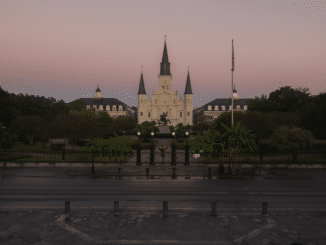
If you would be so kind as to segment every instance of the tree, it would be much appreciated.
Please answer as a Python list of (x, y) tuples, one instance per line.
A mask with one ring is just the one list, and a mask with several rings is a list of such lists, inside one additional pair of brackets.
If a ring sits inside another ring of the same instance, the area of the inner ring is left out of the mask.
[(131, 130), (135, 128), (137, 124), (137, 121), (131, 116), (118, 116), (115, 120), (114, 126), (116, 130), (120, 133), (122, 132), (126, 132)]
[(256, 96), (255, 95), (255, 99), (249, 101), (248, 110), (249, 111), (251, 112), (256, 111), (263, 112), (267, 112), (275, 110), (275, 107), (273, 103), (271, 103), (267, 98), (266, 100), (266, 95), (262, 94), (260, 98)]
[(291, 88), (291, 86), (284, 86), (277, 90), (270, 93), (268, 100), (272, 103), (274, 107), (273, 109), (278, 111), (285, 112), (296, 112), (300, 111), (302, 107), (306, 105), (311, 100), (310, 95), (312, 95), (308, 92), (309, 88), (302, 88), (300, 87), (296, 89)]
[[(231, 116), (232, 118), (231, 112), (224, 112), (217, 118), (213, 121), (211, 127), (211, 131), (215, 131), (216, 130), (220, 131), (220, 132), (225, 130), (223, 126), (222, 127), (221, 122), (228, 126), (229, 127), (231, 127)], [(234, 120), (234, 124), (235, 126), (237, 122), (241, 120), (244, 114), (243, 112), (239, 111), (235, 111), (233, 112)]]
[(11, 131), (15, 133), (17, 135), (24, 135), (28, 140), (31, 146), (33, 143), (34, 137), (39, 136), (40, 136), (41, 131), (39, 129), (44, 127), (46, 123), (45, 119), (39, 116), (18, 116), (16, 119), (11, 122), (11, 126), (10, 127)]
[(195, 140), (191, 143), (190, 150), (197, 152), (200, 150), (203, 150), (204, 155), (212, 155), (223, 154), (223, 152), (228, 152), (229, 157), (230, 161), (236, 162), (237, 159), (242, 147), (249, 147), (253, 151), (258, 150), (257, 146), (255, 142), (255, 135), (251, 133), (251, 130), (247, 130), (243, 124), (242, 126), (239, 120), (234, 128), (229, 127), (221, 122), (221, 126), (225, 129), (222, 131), (217, 130), (213, 131), (210, 130), (202, 136), (195, 136)]
[(291, 154), (293, 158), (293, 162), (296, 162), (298, 155), (298, 154), (302, 153), (309, 148), (312, 149), (313, 141), (313, 136), (311, 132), (303, 129), (301, 128), (295, 127), (291, 128), (286, 126), (280, 126), (274, 133), (270, 139), (269, 143), (272, 147), (276, 147), (278, 150), (287, 152)]
[(16, 142), (17, 142), (18, 138), (19, 137), (15, 134), (11, 132), (6, 129), (5, 128), (1, 122), (0, 123), (0, 149), (12, 149)]
[(146, 121), (139, 125), (138, 125), (132, 130), (130, 131), (134, 134), (137, 134), (137, 132), (140, 132), (140, 139), (146, 142), (150, 142), (151, 136), (151, 132), (155, 132), (153, 133), (155, 134), (159, 132), (159, 129), (156, 125), (155, 127), (156, 123), (155, 121), (150, 122)]
[(307, 105), (303, 107), (299, 113), (301, 120), (302, 120), (301, 127), (312, 132), (314, 136), (315, 139), (319, 139), (322, 140), (326, 139), (326, 132), (325, 128), (326, 122), (326, 93), (320, 93), (319, 95), (315, 96), (313, 96), (311, 100)]
[(187, 136), (185, 134), (186, 131), (190, 133), (191, 132), (193, 127), (190, 125), (183, 126), (182, 122), (181, 124), (180, 122), (176, 127), (172, 126), (169, 127), (169, 128), (172, 134), (173, 130), (175, 133), (175, 137), (178, 138), (179, 141), (183, 141), (181, 139)]

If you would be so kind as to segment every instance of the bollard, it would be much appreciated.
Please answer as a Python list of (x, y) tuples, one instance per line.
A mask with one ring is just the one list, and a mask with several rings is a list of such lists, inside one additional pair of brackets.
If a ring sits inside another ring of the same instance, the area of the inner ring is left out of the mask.
[(149, 168), (146, 168), (146, 177), (150, 176), (149, 175)]
[(173, 174), (172, 178), (176, 178), (176, 168), (173, 168)]
[(215, 216), (216, 218), (216, 202), (212, 202), (212, 216)]
[(265, 215), (267, 214), (267, 203), (263, 202), (262, 207), (262, 214)]
[(70, 201), (65, 201), (65, 213), (70, 213)]
[(166, 217), (167, 217), (168, 213), (168, 201), (163, 201), (163, 216)]
[(211, 179), (211, 168), (208, 168), (208, 179)]
[(119, 214), (119, 201), (114, 201), (114, 214), (115, 216)]

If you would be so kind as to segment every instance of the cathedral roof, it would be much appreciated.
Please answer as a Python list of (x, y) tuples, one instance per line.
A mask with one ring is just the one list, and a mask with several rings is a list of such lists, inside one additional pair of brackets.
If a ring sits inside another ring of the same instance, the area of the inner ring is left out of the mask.
[(141, 72), (141, 76), (139, 86), (138, 94), (146, 94), (145, 89), (144, 80), (143, 79), (143, 75)]
[(185, 92), (184, 94), (192, 94), (191, 82), (190, 81), (189, 68), (188, 68), (187, 83), (186, 81)]
[(167, 49), (166, 42), (165, 40), (163, 53), (162, 60), (160, 70), (160, 75), (171, 75), (170, 70), (170, 62), (169, 64)]

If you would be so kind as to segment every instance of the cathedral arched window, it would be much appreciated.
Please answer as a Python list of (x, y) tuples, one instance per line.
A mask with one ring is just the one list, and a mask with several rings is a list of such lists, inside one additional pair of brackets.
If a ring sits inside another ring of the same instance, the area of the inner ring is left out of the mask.
[(143, 116), (143, 112), (141, 112), (141, 116)]
[(188, 112), (188, 117), (190, 114), (190, 112)]
[(180, 117), (182, 117), (182, 112), (180, 112)]
[(150, 117), (150, 112), (148, 112), (148, 117)]

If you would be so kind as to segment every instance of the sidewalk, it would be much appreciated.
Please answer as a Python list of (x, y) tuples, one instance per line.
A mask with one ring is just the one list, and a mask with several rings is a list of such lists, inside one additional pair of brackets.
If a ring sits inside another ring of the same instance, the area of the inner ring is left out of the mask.
[[(217, 244), (270, 245), (275, 244), (290, 245), (294, 242), (306, 245), (326, 245), (326, 213), (306, 211), (299, 212), (280, 210), (269, 210), (266, 215), (262, 215), (260, 210), (239, 210), (239, 213), (222, 213), (218, 211), (216, 217), (211, 216), (210, 209), (204, 212), (176, 211), (169, 208), (167, 217), (163, 217), (163, 210), (148, 210), (151, 212), (130, 212), (122, 205), (116, 217), (111, 206), (106, 212), (99, 212), (95, 209), (89, 212), (84, 212), (71, 208), (71, 212), (66, 219), (63, 206), (61, 210), (45, 211), (37, 211), (31, 207), (26, 207), (30, 211), (0, 210), (0, 245), (19, 244), (48, 245), (93, 244), (194, 244)], [(46, 168), (9, 168), (1, 171), (5, 178), (9, 176), (46, 176), (56, 178), (60, 178), (80, 176), (91, 176), (91, 165), (86, 168), (59, 168), (54, 171), (54, 167)], [(289, 170), (281, 170), (277, 173), (269, 175), (275, 177), (290, 178), (294, 176), (315, 178), (315, 173), (303, 173), (289, 174)], [(137, 166), (130, 164), (130, 168), (144, 168), (153, 166)], [(172, 168), (172, 165), (162, 165), (160, 172), (164, 168)], [(99, 172), (96, 166), (94, 171)], [(197, 166), (185, 166), (195, 168)]]
[(326, 245), (326, 215), (315, 213), (298, 213), (294, 214), (276, 213), (261, 215), (257, 213), (249, 214), (219, 214), (215, 217), (205, 214), (197, 215), (184, 213), (168, 214), (167, 218), (158, 212), (147, 213), (143, 212), (127, 213), (122, 211), (120, 215), (115, 216), (112, 211), (105, 212), (74, 212), (70, 213), (67, 220), (63, 212), (42, 211), (18, 212), (0, 212), (0, 245), (19, 244), (47, 245), (96, 244), (194, 244), (224, 244), (269, 245), (276, 244), (289, 245), (295, 242), (306, 245)]

